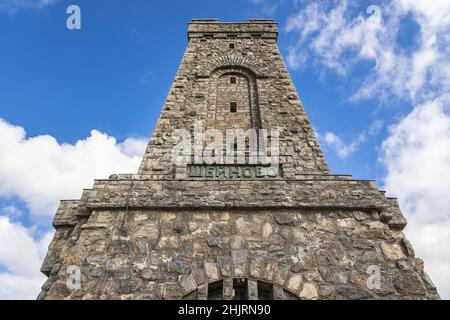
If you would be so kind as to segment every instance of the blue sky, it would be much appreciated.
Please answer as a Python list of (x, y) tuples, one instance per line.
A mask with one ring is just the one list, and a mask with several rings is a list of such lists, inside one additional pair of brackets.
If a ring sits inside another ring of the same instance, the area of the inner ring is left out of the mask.
[[(217, 17), (224, 21), (241, 21), (253, 17), (270, 17), (279, 21), (281, 32), (279, 46), (285, 57), (287, 48), (295, 35), (283, 33), (286, 23), (286, 18), (295, 12), (295, 6), (286, 1), (271, 15), (259, 10), (258, 6), (247, 0), (226, 2), (220, 1), (177, 1), (174, 9), (174, 1), (119, 1), (115, 0), (102, 5), (91, 1), (77, 1), (82, 10), (82, 31), (69, 31), (65, 27), (67, 1), (61, 1), (40, 10), (23, 10), (11, 16), (3, 14), (0, 25), (4, 50), (0, 54), (1, 65), (0, 84), (0, 116), (13, 124), (23, 126), (30, 135), (50, 134), (62, 142), (72, 143), (88, 135), (91, 129), (95, 128), (114, 136), (120, 140), (133, 135), (146, 137), (150, 135), (185, 49), (187, 23), (194, 17)], [(372, 119), (366, 116), (378, 105), (378, 101), (348, 102), (348, 90), (357, 85), (357, 81), (344, 81), (333, 73), (322, 74), (311, 65), (291, 74), (313, 125), (320, 132), (334, 130), (340, 133), (344, 139), (350, 139), (371, 124)], [(369, 143), (358, 154), (342, 163), (326, 150), (328, 161), (335, 172), (353, 173), (357, 178), (377, 178), (375, 146)], [(367, 5), (362, 3), (360, 9), (364, 12)], [(365, 72), (362, 67), (354, 73)]]
[[(359, 179), (376, 179), (379, 186), (402, 199), (400, 203), (412, 226), (408, 234), (443, 296), (450, 297), (449, 268), (450, 256), (438, 252), (450, 239), (449, 201), (444, 199), (450, 184), (443, 178), (448, 177), (450, 129), (447, 105), (450, 79), (448, 60), (449, 47), (443, 39), (449, 34), (450, 7), (446, 1), (430, 1), (428, 7), (414, 1), (332, 1), (314, 2), (297, 0), (163, 1), (116, 0), (105, 1), (25, 0), (0, 0), (0, 122), (0, 149), (5, 160), (0, 160), (0, 227), (4, 231), (0, 238), (10, 241), (29, 241), (33, 250), (27, 257), (37, 266), (51, 235), (51, 220), (60, 197), (76, 197), (83, 187), (91, 187), (93, 177), (106, 177), (112, 172), (135, 172), (146, 142), (151, 133), (187, 44), (187, 23), (193, 18), (218, 18), (222, 21), (243, 21), (249, 18), (273, 18), (280, 24), (279, 46), (333, 173), (349, 173)], [(22, 262), (6, 249), (0, 249), (0, 297), (33, 297), (42, 278), (25, 270), (21, 274), (12, 269)], [(81, 7), (82, 30), (66, 29), (66, 8), (71, 3)], [(29, 186), (29, 178), (40, 182)], [(64, 178), (72, 186), (63, 188)], [(437, 249), (429, 253), (429, 246)]]

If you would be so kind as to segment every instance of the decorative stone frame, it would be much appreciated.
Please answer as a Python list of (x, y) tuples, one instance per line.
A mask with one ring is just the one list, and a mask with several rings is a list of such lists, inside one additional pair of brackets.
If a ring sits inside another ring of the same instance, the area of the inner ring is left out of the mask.
[[(209, 80), (210, 78), (208, 97), (208, 112), (216, 117), (216, 113), (217, 95), (216, 91), (217, 89), (218, 81), (221, 77), (229, 75), (237, 75), (245, 77), (247, 79), (249, 86), (250, 110), (250, 116), (251, 122), (250, 127), (256, 129), (261, 129), (261, 114), (259, 100), (259, 93), (256, 74), (251, 69), (241, 66), (220, 66), (212, 71)], [(215, 124), (216, 119), (214, 119)]]
[[(278, 268), (285, 268), (289, 269), (289, 266), (280, 264), (274, 261), (269, 261), (261, 265), (261, 261), (249, 259), (247, 250), (238, 250), (232, 252), (231, 256), (221, 256), (217, 257), (217, 262), (206, 262), (200, 267), (196, 266), (192, 266), (190, 275), (180, 275), (178, 279), (178, 284), (181, 290), (181, 298), (188, 300), (195, 298), (198, 300), (208, 300), (208, 284), (223, 281), (223, 300), (231, 300), (233, 297), (233, 279), (239, 278), (246, 279), (248, 284), (248, 294), (249, 300), (258, 300), (258, 281), (267, 283), (273, 286), (273, 290), (274, 300), (284, 300), (288, 297), (298, 299), (301, 291), (303, 282), (301, 275), (289, 271), (287, 279), (280, 279), (277, 275)], [(259, 266), (257, 269), (250, 266)]]

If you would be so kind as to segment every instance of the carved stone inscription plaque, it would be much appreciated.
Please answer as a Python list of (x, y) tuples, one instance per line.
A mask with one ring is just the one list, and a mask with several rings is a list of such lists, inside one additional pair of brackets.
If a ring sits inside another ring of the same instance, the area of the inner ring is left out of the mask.
[(220, 179), (249, 179), (280, 178), (282, 177), (281, 168), (273, 166), (251, 165), (188, 165), (188, 176), (191, 178)]

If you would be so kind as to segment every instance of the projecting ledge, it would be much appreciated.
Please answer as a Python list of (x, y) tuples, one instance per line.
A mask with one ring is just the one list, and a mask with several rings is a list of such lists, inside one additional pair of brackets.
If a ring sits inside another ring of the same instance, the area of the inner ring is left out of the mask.
[(337, 180), (327, 181), (283, 181), (279, 180), (269, 181), (205, 181), (135, 181), (107, 181), (97, 182), (93, 189), (84, 191), (82, 199), (88, 209), (105, 208), (120, 208), (124, 207), (145, 208), (251, 208), (257, 209), (266, 208), (333, 208), (371, 210), (375, 209), (380, 211), (389, 206), (389, 204), (383, 194), (376, 189), (370, 181)]

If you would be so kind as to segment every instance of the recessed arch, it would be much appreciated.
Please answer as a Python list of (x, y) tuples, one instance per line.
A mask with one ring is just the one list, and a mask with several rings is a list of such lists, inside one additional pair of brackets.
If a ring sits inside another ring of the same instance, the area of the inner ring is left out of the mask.
[(204, 71), (205, 72), (210, 74), (214, 72), (214, 70), (221, 68), (225, 68), (231, 66), (245, 68), (252, 71), (256, 76), (258, 73), (259, 68), (258, 67), (258, 63), (253, 57), (249, 56), (245, 56), (241, 54), (228, 54), (226, 55), (222, 55), (211, 59), (207, 67)]
[(198, 300), (198, 289), (196, 289), (192, 291), (184, 295), (183, 294), (182, 300)]
[[(208, 109), (211, 116), (213, 116), (209, 123), (209, 127), (221, 130), (230, 129), (261, 129), (261, 118), (257, 78), (255, 72), (247, 67), (235, 65), (233, 66), (228, 65), (217, 67), (211, 72), (209, 79)], [(237, 110), (230, 115), (230, 106), (234, 102), (237, 106)], [(233, 77), (233, 81), (229, 80)]]
[(259, 280), (257, 282), (258, 300), (274, 300), (274, 288), (272, 283), (264, 281)]
[[(298, 282), (299, 274), (290, 272), (283, 276), (284, 280), (267, 273), (255, 270), (251, 272), (248, 266), (255, 263), (261, 263), (254, 257), (248, 257), (248, 260), (236, 260), (233, 255), (230, 256), (222, 256), (215, 261), (208, 261), (201, 264), (192, 264), (190, 273), (179, 277), (178, 284), (181, 290), (183, 299), (196, 299), (203, 300), (210, 299), (214, 300), (231, 299), (233, 298), (232, 292), (236, 284), (235, 280), (239, 279), (239, 284), (246, 283), (249, 300), (286, 300), (300, 300), (299, 294), (301, 287), (301, 281)], [(270, 260), (264, 263), (265, 266), (270, 265), (279, 270), (290, 270), (290, 265)], [(237, 265), (241, 266), (243, 264), (248, 267), (242, 268), (236, 268)]]
[(210, 300), (222, 300), (223, 298), (223, 280), (219, 280), (208, 284), (207, 299)]

